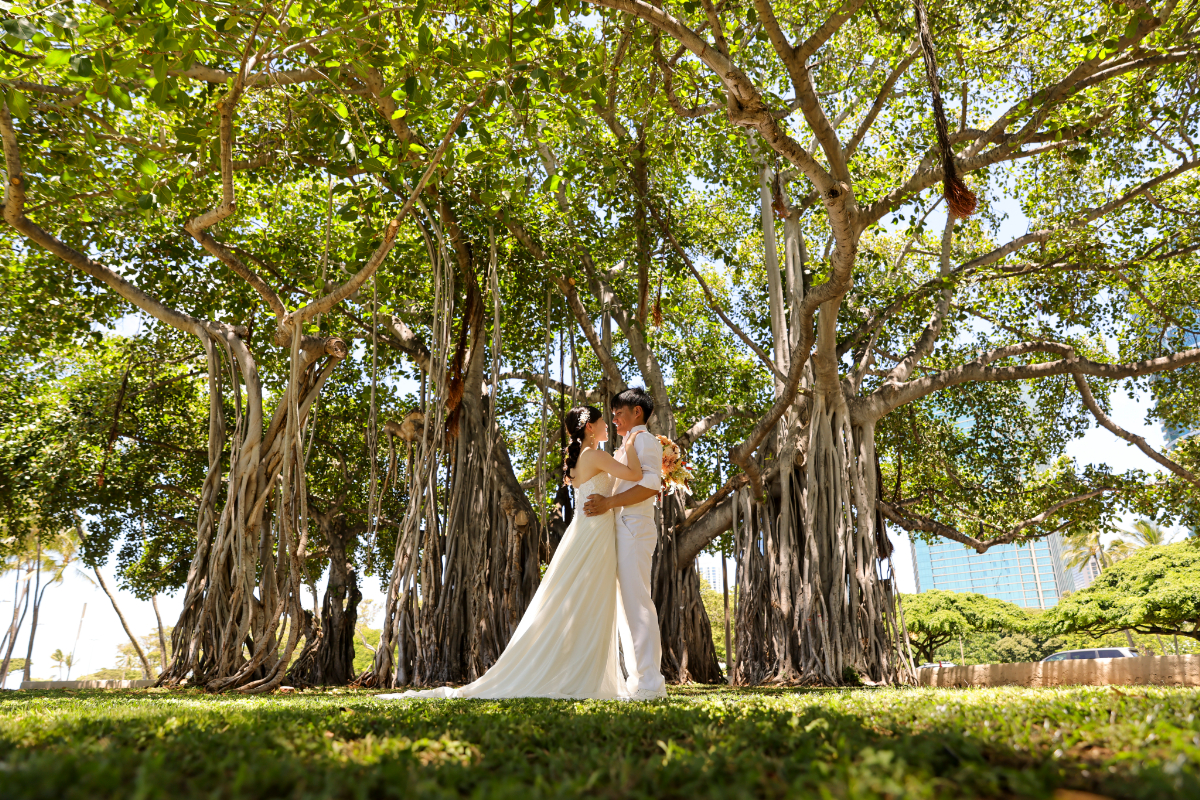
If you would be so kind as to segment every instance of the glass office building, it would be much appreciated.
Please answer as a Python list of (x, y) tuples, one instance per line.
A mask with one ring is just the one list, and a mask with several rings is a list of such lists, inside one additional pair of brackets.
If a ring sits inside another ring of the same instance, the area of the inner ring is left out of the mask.
[(981, 554), (957, 542), (943, 539), (931, 545), (919, 539), (912, 539), (912, 550), (917, 592), (933, 589), (977, 593), (1013, 603), (1026, 608), (1043, 609), (1053, 607), (1063, 593), (1075, 589), (1074, 581), (1064, 568), (1061, 537), (1057, 534), (1022, 545), (1011, 544), (996, 546)]
[(1097, 558), (1093, 555), (1080, 567), (1074, 571), (1074, 588), (1078, 590), (1086, 588), (1091, 585), (1100, 574), (1101, 570)]

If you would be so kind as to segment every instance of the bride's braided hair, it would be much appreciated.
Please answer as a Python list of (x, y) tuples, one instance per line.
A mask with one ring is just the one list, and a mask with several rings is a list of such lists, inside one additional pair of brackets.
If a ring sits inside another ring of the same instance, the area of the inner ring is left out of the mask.
[(579, 406), (571, 409), (566, 416), (565, 427), (570, 440), (564, 454), (564, 475), (568, 480), (578, 461), (582, 448), (583, 441), (586, 434), (586, 426), (602, 418), (602, 412), (598, 408), (591, 406)]

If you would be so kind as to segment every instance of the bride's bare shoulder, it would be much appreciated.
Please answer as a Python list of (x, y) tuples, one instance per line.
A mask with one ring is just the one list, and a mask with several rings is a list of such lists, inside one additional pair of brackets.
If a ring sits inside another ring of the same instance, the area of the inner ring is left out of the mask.
[(572, 485), (578, 487), (582, 485), (604, 471), (601, 466), (600, 457), (595, 449), (587, 448), (580, 453), (571, 477)]

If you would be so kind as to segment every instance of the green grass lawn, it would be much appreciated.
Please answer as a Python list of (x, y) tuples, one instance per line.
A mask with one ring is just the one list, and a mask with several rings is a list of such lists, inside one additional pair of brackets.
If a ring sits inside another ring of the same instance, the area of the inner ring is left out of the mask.
[(671, 798), (718, 797), (1046, 797), (1062, 787), (1130, 798), (1200, 797), (1200, 690), (1152, 688), (976, 689), (740, 690), (689, 686), (673, 690), (668, 701), (640, 704), (552, 701), (379, 701), (366, 692), (338, 691), (262, 697), (210, 696), (194, 692), (138, 691), (21, 692), (0, 694), (0, 794), (5, 800), (82, 798), (441, 797), (532, 798), (572, 796)]

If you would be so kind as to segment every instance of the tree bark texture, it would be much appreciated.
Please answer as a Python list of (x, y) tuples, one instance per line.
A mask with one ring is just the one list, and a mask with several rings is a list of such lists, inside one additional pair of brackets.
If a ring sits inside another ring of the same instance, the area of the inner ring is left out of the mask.
[(669, 683), (719, 683), (725, 680), (717, 657), (710, 620), (701, 598), (700, 576), (692, 559), (681, 570), (678, 549), (678, 537), (675, 532), (676, 523), (684, 518), (684, 505), (678, 492), (668, 492), (660, 496), (660, 507), (657, 515), (660, 525), (660, 535), (652, 567), (652, 594), (658, 615), (662, 650), (662, 673)]
[(737, 654), (734, 682), (743, 686), (767, 682), (836, 685), (860, 680), (890, 684), (910, 681), (909, 669), (900, 657), (902, 631), (895, 614), (895, 586), (880, 573), (890, 548), (875, 501), (878, 487), (872, 426), (852, 426), (844, 404), (828, 403), (818, 395), (810, 419), (793, 433), (780, 458), (779, 491), (759, 500), (744, 489), (735, 495), (736, 558), (738, 563)]
[[(333, 367), (346, 355), (346, 346), (339, 338), (302, 344), (298, 325), (294, 326), (291, 352), (292, 374), (265, 435), (262, 431), (262, 389), (253, 357), (239, 337), (231, 336), (225, 341), (226, 374), (215, 341), (202, 336), (208, 361), (210, 408), (209, 473), (202, 490), (197, 522), (197, 548), (190, 568), (181, 615), (172, 632), (172, 658), (159, 683), (176, 686), (186, 681), (214, 690), (268, 691), (279, 685), (302, 632), (304, 616), (301, 594), (308, 525), (304, 464), (303, 432), (308, 415)], [(231, 437), (226, 425), (223, 386), (226, 376), (232, 388), (235, 422)], [(228, 467), (223, 466), (224, 447), (229, 442)], [(286, 628), (287, 637), (281, 653), (279, 642)]]
[[(441, 200), (433, 226), (438, 246), (427, 240), (435, 272), (435, 314), (430, 371), (433, 389), (423, 410), (425, 422), (407, 478), (409, 506), (399, 532), (385, 609), (384, 627), (372, 672), (363, 683), (386, 687), (470, 682), (482, 675), (502, 653), (540, 582), (539, 551), (542, 535), (537, 515), (514, 474), (507, 449), (483, 391), (485, 363), (495, 365), (488, 357), (483, 295), (473, 270), (473, 261), (446, 202)], [(465, 296), (456, 344), (451, 346), (456, 272), (461, 277)]]
[(151, 680), (154, 676), (152, 668), (142, 646), (130, 628), (112, 593), (108, 587), (98, 567), (93, 567), (93, 571), (101, 588), (108, 598), (123, 628), (141, 663), (144, 679)]
[(347, 529), (346, 518), (336, 508), (332, 514), (313, 514), (328, 543), (329, 557), (329, 575), (322, 605), (319, 628), (314, 625), (310, 635), (306, 630), (305, 647), (287, 672), (287, 681), (292, 686), (347, 685), (354, 679), (354, 639), (357, 622), (358, 606), (362, 599), (356, 572), (349, 567), (347, 553), (355, 538), (354, 532)]

